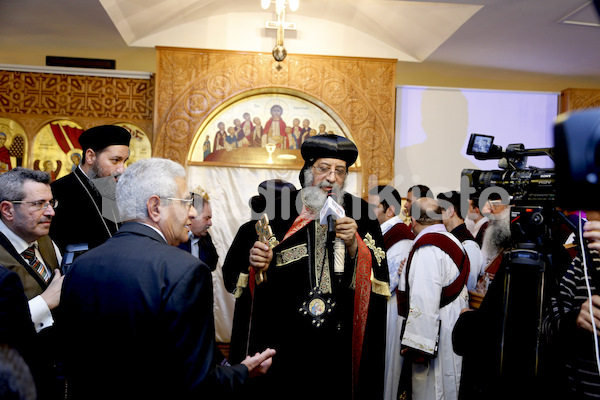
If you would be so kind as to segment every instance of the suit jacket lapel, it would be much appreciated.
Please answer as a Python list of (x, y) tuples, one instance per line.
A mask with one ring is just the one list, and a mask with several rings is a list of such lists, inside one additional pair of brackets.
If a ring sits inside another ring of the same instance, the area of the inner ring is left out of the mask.
[(48, 285), (44, 280), (23, 258), (16, 250), (12, 244), (4, 234), (0, 232), (0, 244), (16, 262), (23, 266), (27, 271), (39, 284), (42, 288), (46, 288)]

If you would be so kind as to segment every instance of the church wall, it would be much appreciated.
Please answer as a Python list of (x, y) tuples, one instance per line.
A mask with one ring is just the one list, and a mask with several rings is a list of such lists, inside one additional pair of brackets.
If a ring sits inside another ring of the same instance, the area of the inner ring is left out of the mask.
[(243, 93), (263, 88), (273, 88), (288, 89), (308, 95), (316, 99), (339, 117), (348, 128), (358, 147), (362, 163), (363, 191), (367, 190), (368, 176), (377, 176), (380, 182), (390, 182), (393, 174), (393, 151), (395, 107), (395, 60), (297, 55), (290, 55), (281, 63), (276, 62), (271, 54), (190, 49), (158, 48), (157, 53), (156, 103), (155, 116), (155, 153), (185, 164), (195, 133), (209, 115), (222, 104)]
[[(54, 121), (65, 120), (71, 121), (83, 129), (87, 129), (97, 125), (130, 123), (135, 125), (145, 132), (152, 142), (154, 95), (154, 78), (142, 79), (46, 73), (0, 70), (0, 120), (4, 121), (2, 129), (15, 130), (25, 136), (25, 154), (23, 166), (33, 168), (33, 144), (38, 133), (47, 124)], [(10, 136), (11, 132), (5, 132)]]

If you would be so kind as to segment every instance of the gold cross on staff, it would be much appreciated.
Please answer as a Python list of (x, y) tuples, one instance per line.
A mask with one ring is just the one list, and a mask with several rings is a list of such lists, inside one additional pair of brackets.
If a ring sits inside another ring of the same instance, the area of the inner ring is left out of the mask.
[[(269, 220), (267, 214), (263, 214), (262, 216), (255, 225), (256, 232), (258, 236), (258, 240), (270, 246), (271, 249), (278, 245), (279, 243), (275, 236), (269, 223)], [(259, 271), (256, 275), (256, 283), (257, 285), (265, 281), (266, 277), (264, 276), (263, 271)]]

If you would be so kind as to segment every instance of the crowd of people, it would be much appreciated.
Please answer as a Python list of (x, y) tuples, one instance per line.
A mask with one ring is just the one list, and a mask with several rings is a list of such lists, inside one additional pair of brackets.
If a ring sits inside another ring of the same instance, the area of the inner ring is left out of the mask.
[(554, 208), (541, 241), (529, 240), (521, 222), (527, 217), (497, 196), (464, 198), (455, 190), (434, 195), (424, 183), (411, 187), (403, 197), (391, 184), (371, 188), (366, 201), (344, 190), (348, 171), (358, 157), (358, 148), (349, 140), (334, 133), (307, 137), (301, 146), (300, 188), (279, 179), (259, 184), (259, 194), (250, 200), (254, 218), (240, 227), (222, 264), (224, 285), (236, 298), (230, 349), (223, 355), (215, 340), (212, 276), (220, 261), (209, 231), (213, 221), (210, 199), (200, 187), (189, 191), (184, 167), (161, 157), (137, 161), (125, 170), (130, 134), (118, 126), (100, 126), (85, 131), (80, 138), (83, 157), (74, 172), (53, 182), (47, 172), (16, 167), (0, 176), (0, 395), (26, 399), (179, 398), (448, 399), (545, 398), (600, 398), (600, 358), (597, 341), (600, 324), (600, 296), (595, 293), (600, 281), (600, 211), (588, 210), (582, 236)]

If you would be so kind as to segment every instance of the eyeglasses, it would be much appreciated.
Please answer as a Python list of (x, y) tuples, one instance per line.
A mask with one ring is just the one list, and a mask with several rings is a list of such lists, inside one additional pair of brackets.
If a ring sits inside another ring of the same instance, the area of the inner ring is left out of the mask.
[(38, 211), (42, 210), (46, 210), (48, 206), (51, 206), (55, 210), (58, 206), (58, 201), (59, 200), (53, 199), (49, 201), (42, 201), (44, 200), (36, 201), (10, 201), (11, 203), (16, 204), (28, 204), (34, 209)]
[(320, 177), (321, 176), (327, 176), (333, 172), (336, 176), (337, 177), (341, 178), (346, 176), (347, 172), (345, 168), (336, 168), (332, 170), (330, 167), (324, 166), (320, 165), (322, 166), (313, 166), (313, 167)]
[(178, 201), (188, 208), (189, 209), (192, 207), (193, 203), (194, 200), (192, 199), (173, 198), (172, 198), (165, 198), (165, 200), (174, 201)]

